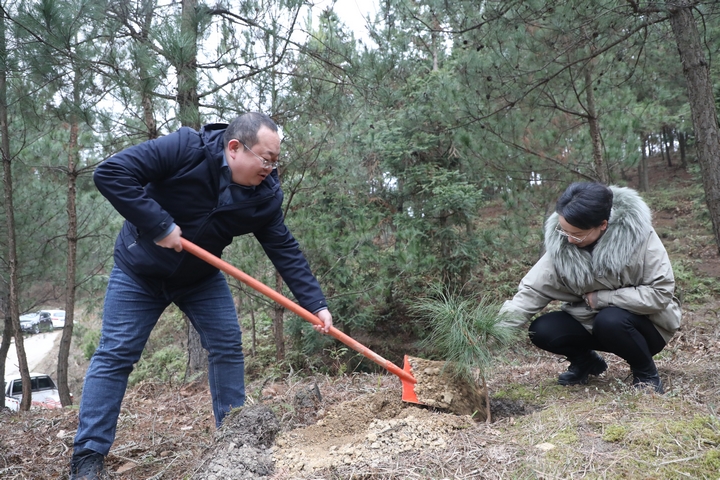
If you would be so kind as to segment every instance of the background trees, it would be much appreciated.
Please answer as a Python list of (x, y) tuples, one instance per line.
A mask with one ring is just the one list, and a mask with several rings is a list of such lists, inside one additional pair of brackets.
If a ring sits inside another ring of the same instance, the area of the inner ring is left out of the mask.
[[(120, 219), (98, 195), (88, 179), (94, 165), (125, 146), (162, 135), (180, 127), (226, 120), (247, 109), (269, 112), (284, 129), (281, 176), (286, 197), (286, 217), (324, 287), (340, 327), (348, 333), (389, 332), (421, 337), (430, 326), (407, 312), (408, 303), (438, 280), (450, 291), (464, 291), (468, 295), (502, 297), (510, 292), (492, 287), (498, 279), (517, 274), (500, 267), (542, 247), (540, 225), (557, 195), (572, 180), (598, 180), (647, 188), (645, 157), (663, 152), (669, 162), (700, 173), (716, 240), (720, 246), (718, 142), (713, 59), (719, 48), (716, 2), (681, 0), (650, 4), (630, 1), (491, 1), (381, 0), (369, 35), (372, 42), (360, 43), (332, 8), (315, 12), (298, 0), (205, 3), (197, 0), (120, 2), (39, 0), (7, 3), (3, 8), (6, 50), (0, 53), (5, 76), (5, 130), (0, 131), (5, 168), (5, 231), (0, 235), (5, 318), (12, 323), (20, 312), (65, 301), (70, 312), (75, 302), (102, 297), (102, 281), (86, 281), (109, 267), (111, 247)], [(285, 322), (283, 310), (237, 286), (239, 310), (258, 345), (269, 344), (274, 357), (303, 365), (312, 361), (300, 353), (329, 347), (298, 318)], [(284, 286), (252, 238), (238, 240), (226, 251), (226, 259), (277, 290)], [(481, 210), (491, 204), (506, 212), (499, 224), (485, 223)], [(62, 386), (65, 346), (59, 360), (58, 380)], [(74, 337), (68, 326), (64, 343)]]

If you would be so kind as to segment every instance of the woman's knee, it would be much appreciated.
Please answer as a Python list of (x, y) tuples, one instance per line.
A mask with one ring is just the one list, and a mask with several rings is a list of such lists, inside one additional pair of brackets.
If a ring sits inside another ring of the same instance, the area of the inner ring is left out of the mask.
[(557, 335), (557, 315), (553, 314), (559, 312), (553, 312), (553, 313), (542, 315), (536, 318), (529, 326), (528, 331), (529, 337), (533, 344), (534, 344), (540, 348), (544, 348), (551, 344)]
[(593, 335), (611, 339), (615, 336), (627, 331), (628, 328), (632, 327), (632, 323), (629, 317), (630, 312), (617, 307), (609, 307), (599, 311), (594, 320), (593, 325)]

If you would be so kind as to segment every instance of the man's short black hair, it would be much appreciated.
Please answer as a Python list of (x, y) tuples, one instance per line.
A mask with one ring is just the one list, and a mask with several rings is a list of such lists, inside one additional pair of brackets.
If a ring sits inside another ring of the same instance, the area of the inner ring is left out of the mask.
[(235, 118), (228, 126), (223, 137), (224, 147), (227, 147), (230, 140), (235, 139), (239, 140), (250, 148), (257, 144), (258, 140), (257, 134), (260, 128), (264, 126), (275, 132), (278, 132), (278, 126), (268, 115), (257, 112), (249, 112)]
[(565, 219), (570, 225), (583, 230), (587, 230), (600, 226), (605, 220), (609, 220), (613, 203), (613, 193), (611, 189), (601, 183), (593, 182), (578, 182), (570, 185), (561, 196), (557, 202), (555, 211)]

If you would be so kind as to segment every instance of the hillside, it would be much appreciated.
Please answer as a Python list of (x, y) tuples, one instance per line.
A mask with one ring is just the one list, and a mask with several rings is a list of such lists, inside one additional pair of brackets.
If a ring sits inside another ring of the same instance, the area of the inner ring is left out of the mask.
[[(400, 382), (392, 375), (352, 374), (335, 377), (286, 372), (282, 378), (261, 378), (248, 383), (248, 406), (232, 414), (221, 431), (215, 432), (208, 390), (200, 383), (181, 385), (142, 383), (127, 392), (119, 424), (117, 440), (106, 463), (117, 479), (387, 479), (602, 478), (716, 478), (720, 467), (720, 423), (715, 410), (720, 401), (720, 302), (719, 298), (720, 258), (708, 227), (698, 179), (680, 169), (653, 162), (650, 193), (644, 195), (653, 210), (656, 228), (671, 255), (684, 307), (684, 327), (655, 359), (668, 392), (662, 396), (638, 393), (630, 387), (629, 368), (616, 356), (605, 354), (610, 370), (585, 386), (558, 387), (555, 377), (568, 366), (563, 360), (532, 347), (528, 340), (517, 345), (505, 361), (489, 372), (488, 384), (493, 420), (488, 423), (402, 402)], [(77, 423), (77, 409), (57, 411), (34, 411), (18, 415), (0, 413), (0, 477), (11, 479), (66, 478)]]

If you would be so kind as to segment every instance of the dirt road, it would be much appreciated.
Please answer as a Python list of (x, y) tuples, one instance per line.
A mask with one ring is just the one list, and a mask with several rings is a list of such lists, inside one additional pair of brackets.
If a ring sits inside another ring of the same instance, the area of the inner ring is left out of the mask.
[[(26, 353), (29, 371), (32, 371), (51, 351), (56, 340), (61, 334), (63, 330), (55, 330), (55, 331), (26, 336), (24, 339), (24, 345)], [(5, 376), (10, 376), (19, 374), (18, 360), (15, 345), (14, 338), (7, 355)], [(43, 373), (55, 373), (53, 372), (40, 372)]]

